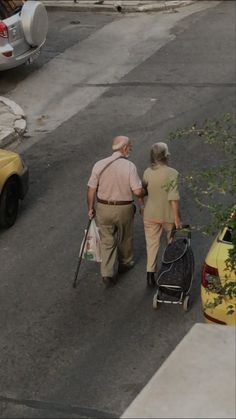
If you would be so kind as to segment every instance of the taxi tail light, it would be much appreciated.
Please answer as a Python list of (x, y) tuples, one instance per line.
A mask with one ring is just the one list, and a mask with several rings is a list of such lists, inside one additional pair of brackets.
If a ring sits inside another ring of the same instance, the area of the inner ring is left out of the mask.
[(213, 278), (218, 279), (219, 277), (219, 273), (217, 268), (213, 267), (210, 266), (205, 263), (204, 263), (202, 271), (201, 280), (201, 282), (202, 286), (206, 288), (208, 285), (210, 279), (212, 280), (210, 281), (211, 283)]
[(8, 29), (5, 23), (4, 22), (0, 22), (0, 37), (4, 38), (8, 38)]

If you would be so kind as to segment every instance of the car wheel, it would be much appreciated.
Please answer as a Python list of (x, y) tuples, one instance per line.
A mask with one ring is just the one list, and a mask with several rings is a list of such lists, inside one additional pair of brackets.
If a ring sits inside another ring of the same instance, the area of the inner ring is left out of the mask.
[(45, 6), (41, 2), (37, 1), (32, 1), (28, 0), (23, 6), (21, 13), (21, 20), (25, 38), (30, 46), (34, 47), (42, 45), (45, 41), (48, 29), (48, 17), (47, 12)]
[(15, 223), (17, 217), (19, 201), (19, 196), (18, 185), (16, 181), (12, 179), (10, 179), (5, 185), (2, 192), (0, 200), (0, 226), (5, 228), (9, 228), (10, 227)]

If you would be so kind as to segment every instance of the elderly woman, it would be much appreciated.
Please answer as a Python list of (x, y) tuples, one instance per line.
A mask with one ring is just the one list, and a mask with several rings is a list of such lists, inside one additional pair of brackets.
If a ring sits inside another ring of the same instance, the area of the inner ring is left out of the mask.
[(178, 229), (182, 227), (179, 208), (178, 173), (174, 168), (169, 167), (168, 162), (170, 154), (168, 150), (168, 146), (163, 142), (159, 142), (152, 145), (150, 154), (151, 166), (144, 171), (143, 178), (143, 186), (147, 192), (147, 198), (145, 204), (143, 199), (140, 199), (141, 207), (140, 211), (143, 216), (147, 255), (147, 281), (148, 285), (155, 285), (155, 276), (158, 252), (160, 245), (160, 241), (163, 230), (166, 232), (168, 242), (170, 239), (171, 231), (174, 226)]

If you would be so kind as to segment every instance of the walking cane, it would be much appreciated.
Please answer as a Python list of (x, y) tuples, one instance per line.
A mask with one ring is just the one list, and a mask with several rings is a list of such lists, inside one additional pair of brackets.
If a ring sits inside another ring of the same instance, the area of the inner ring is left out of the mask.
[(78, 264), (77, 267), (74, 278), (73, 284), (73, 288), (76, 288), (76, 284), (79, 271), (82, 259), (83, 253), (85, 246), (89, 230), (92, 219), (89, 219), (86, 231), (86, 233), (83, 240), (83, 244), (80, 251)]

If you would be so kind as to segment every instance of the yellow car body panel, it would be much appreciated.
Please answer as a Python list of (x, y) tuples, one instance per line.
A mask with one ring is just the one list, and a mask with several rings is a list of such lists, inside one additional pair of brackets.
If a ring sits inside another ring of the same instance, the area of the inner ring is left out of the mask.
[(0, 149), (0, 228), (9, 228), (14, 224), (17, 217), (19, 200), (23, 200), (28, 190), (29, 184), (29, 173), (28, 169), (21, 158), (17, 153), (11, 151)]
[[(205, 318), (206, 322), (211, 323), (220, 323), (228, 325), (236, 325), (236, 297), (225, 296), (222, 303), (213, 308), (206, 308), (206, 304), (212, 303), (220, 296), (215, 292), (210, 291), (201, 284), (201, 296), (203, 311)], [(226, 268), (226, 264), (225, 262), (229, 255), (229, 251), (234, 246), (229, 242), (224, 240), (225, 234), (227, 229), (224, 229), (215, 239), (210, 248), (205, 261), (207, 265), (218, 269), (221, 285), (223, 285), (227, 282), (236, 282), (236, 277), (235, 273)], [(231, 314), (227, 314), (227, 308), (230, 304), (234, 306), (234, 312)]]
[(21, 159), (19, 155), (16, 153), (9, 151), (0, 149), (0, 194), (3, 187), (6, 182), (11, 176), (16, 174), (16, 175), (20, 176), (22, 175), (24, 171), (24, 167)]
[[(204, 308), (204, 317), (206, 322), (209, 323), (215, 324), (216, 323), (234, 326), (236, 325), (236, 311), (232, 314), (227, 314), (227, 306), (230, 304), (234, 304), (236, 303), (235, 299), (225, 298), (222, 303), (217, 306), (214, 308)], [(208, 302), (213, 302), (214, 298), (218, 298), (218, 294), (214, 293), (209, 294), (204, 287), (201, 287), (201, 295), (203, 307)]]

